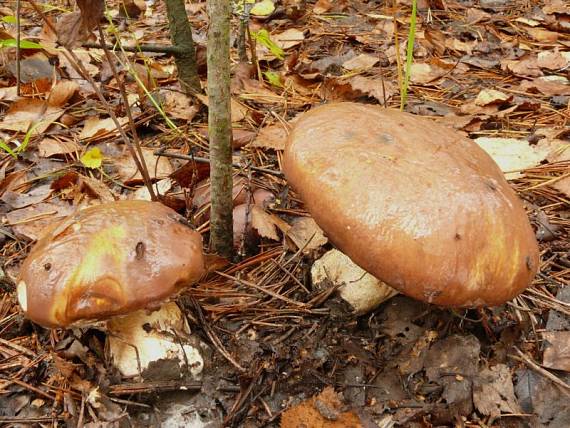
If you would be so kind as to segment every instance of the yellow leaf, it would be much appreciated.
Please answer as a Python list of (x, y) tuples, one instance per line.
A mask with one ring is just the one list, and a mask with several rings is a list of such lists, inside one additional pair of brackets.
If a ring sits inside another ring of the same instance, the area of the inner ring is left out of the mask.
[(85, 167), (94, 169), (99, 168), (102, 164), (104, 157), (101, 151), (97, 146), (87, 151), (80, 159), (81, 162)]
[(271, 14), (275, 10), (275, 6), (272, 0), (262, 0), (262, 1), (254, 5), (250, 12), (252, 15), (259, 16), (267, 16)]

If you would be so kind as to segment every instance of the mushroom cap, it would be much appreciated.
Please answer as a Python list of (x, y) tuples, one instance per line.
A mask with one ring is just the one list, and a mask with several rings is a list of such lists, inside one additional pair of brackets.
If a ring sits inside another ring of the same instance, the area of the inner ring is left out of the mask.
[(201, 235), (185, 224), (184, 218), (171, 209), (157, 202), (130, 200), (93, 206), (82, 210), (51, 227), (35, 245), (22, 265), (18, 280), (18, 298), (26, 316), (36, 323), (48, 327), (64, 327), (92, 320), (100, 320), (149, 307), (156, 307), (163, 301), (199, 279), (205, 272)]
[(353, 103), (339, 103), (318, 107), (304, 114), (296, 123), (289, 137), (284, 157), (283, 168), (288, 181), (300, 195), (311, 214), (333, 243), (363, 269), (405, 294), (420, 300), (445, 306), (466, 307), (503, 304), (527, 287), (536, 273), (539, 257), (537, 242), (522, 204), (493, 160), (473, 142), (460, 134), (426, 119), (391, 109)]

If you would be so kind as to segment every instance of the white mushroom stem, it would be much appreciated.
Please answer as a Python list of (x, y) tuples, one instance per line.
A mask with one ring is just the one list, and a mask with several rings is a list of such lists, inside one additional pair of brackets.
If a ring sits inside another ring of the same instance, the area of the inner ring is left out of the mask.
[(333, 249), (322, 256), (319, 260), (315, 261), (311, 270), (312, 282), (318, 287), (323, 285), (328, 279), (335, 286), (339, 286), (339, 296), (351, 306), (355, 314), (364, 314), (373, 310), (386, 300), (398, 294), (398, 292), (383, 282), (374, 277), (355, 264), (348, 256), (337, 250)]
[(181, 311), (175, 303), (170, 302), (162, 305), (160, 309), (153, 312), (142, 310), (137, 311), (123, 317), (117, 317), (109, 320), (107, 324), (109, 351), (115, 365), (126, 378), (141, 375), (149, 366), (153, 362), (160, 360), (177, 360), (181, 368), (186, 366), (194, 378), (201, 373), (204, 363), (198, 349), (186, 343), (186, 339), (190, 333), (189, 327)]

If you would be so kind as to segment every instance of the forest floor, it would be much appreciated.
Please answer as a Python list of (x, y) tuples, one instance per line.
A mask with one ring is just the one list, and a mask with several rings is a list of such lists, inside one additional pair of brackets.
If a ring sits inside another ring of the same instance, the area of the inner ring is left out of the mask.
[[(233, 18), (232, 81), (232, 112), (235, 171), (249, 190), (260, 187), (273, 193), (275, 201), (256, 213), (254, 244), (238, 239), (239, 257), (182, 294), (177, 300), (187, 317), (192, 333), (204, 343), (204, 369), (200, 378), (159, 368), (139, 378), (123, 379), (107, 355), (105, 334), (95, 329), (47, 330), (25, 319), (16, 299), (15, 283), (20, 265), (45, 226), (83, 206), (121, 199), (150, 197), (108, 112), (109, 107), (127, 130), (127, 107), (121, 98), (119, 81), (125, 81), (130, 106), (152, 178), (165, 203), (194, 221), (206, 242), (209, 226), (195, 197), (197, 183), (209, 175), (208, 164), (156, 155), (157, 151), (207, 158), (207, 98), (191, 99), (180, 90), (173, 58), (167, 54), (136, 51), (140, 44), (170, 45), (164, 2), (136, 1), (125, 18), (115, 2), (107, 2), (109, 22), (103, 26), (119, 76), (115, 76), (102, 49), (79, 46), (72, 49), (107, 100), (103, 104), (85, 77), (77, 73), (52, 32), (29, 2), (22, 2), (21, 38), (34, 43), (22, 48), (20, 97), (16, 87), (15, 19), (16, 0), (4, 0), (0, 6), (0, 280), (0, 426), (79, 426), (388, 427), (537, 427), (566, 428), (570, 426), (570, 55), (570, 6), (566, 0), (419, 0), (413, 62), (405, 110), (434, 120), (488, 146), (524, 203), (541, 247), (541, 267), (531, 287), (507, 304), (494, 308), (450, 310), (424, 304), (399, 294), (365, 315), (353, 316), (334, 291), (315, 288), (310, 279), (311, 264), (332, 246), (324, 237), (316, 242), (317, 227), (281, 174), (281, 158), (289, 122), (312, 106), (331, 101), (354, 101), (400, 108), (400, 84), (412, 11), (410, 1), (338, 0), (278, 0), (270, 16), (251, 17), (249, 24), (257, 63), (253, 67), (239, 62), (237, 15)], [(70, 1), (35, 2), (64, 38), (79, 39)], [(200, 76), (205, 87), (206, 3), (188, 1), (186, 7), (193, 27)], [(150, 94), (160, 101), (160, 111), (149, 100)]]

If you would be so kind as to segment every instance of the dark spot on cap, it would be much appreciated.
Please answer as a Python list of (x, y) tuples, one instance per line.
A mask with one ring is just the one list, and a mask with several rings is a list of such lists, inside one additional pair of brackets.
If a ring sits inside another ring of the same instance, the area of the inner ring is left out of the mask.
[(136, 253), (135, 259), (140, 260), (144, 257), (145, 249), (145, 245), (144, 243), (139, 241), (136, 245), (135, 251)]
[(532, 270), (533, 268), (533, 264), (532, 260), (530, 256), (526, 256), (525, 261), (526, 261), (526, 265), (528, 270)]
[(462, 238), (462, 236), (458, 233), (456, 233), (455, 236), (455, 240), (461, 240)]
[(496, 185), (493, 181), (489, 180), (484, 182), (486, 183), (485, 184), (490, 190), (495, 191), (497, 190), (497, 186)]
[(44, 266), (43, 266), (46, 271), (49, 271), (52, 267), (51, 263), (45, 263)]

